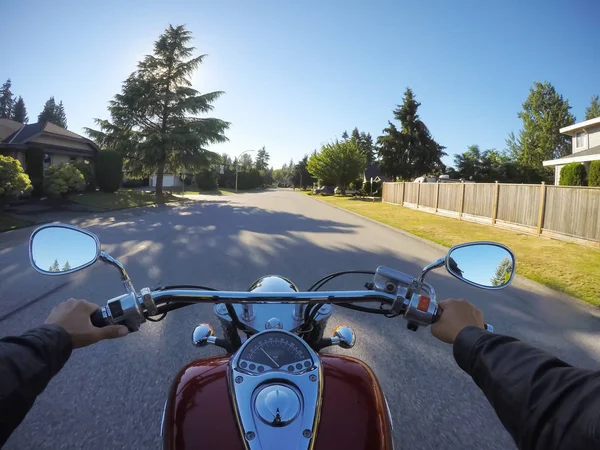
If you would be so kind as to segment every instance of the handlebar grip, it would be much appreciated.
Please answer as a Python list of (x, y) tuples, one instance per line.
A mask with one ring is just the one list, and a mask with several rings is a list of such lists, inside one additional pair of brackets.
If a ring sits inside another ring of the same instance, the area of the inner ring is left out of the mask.
[[(438, 307), (432, 319), (432, 324), (437, 322), (440, 318), (442, 314), (443, 310), (438, 306)], [(484, 329), (489, 332), (493, 333), (494, 332), (494, 328), (491, 324), (485, 323), (484, 324)]]
[(92, 325), (93, 325), (100, 328), (107, 326), (109, 324), (104, 317), (102, 313), (102, 309), (98, 308), (90, 317)]

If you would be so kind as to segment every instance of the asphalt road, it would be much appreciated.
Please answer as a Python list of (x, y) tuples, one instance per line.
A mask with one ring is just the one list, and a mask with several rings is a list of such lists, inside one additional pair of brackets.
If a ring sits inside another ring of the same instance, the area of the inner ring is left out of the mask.
[[(104, 250), (123, 261), (137, 289), (161, 284), (196, 283), (224, 289), (245, 289), (259, 276), (273, 272), (289, 277), (303, 290), (327, 272), (349, 269), (372, 269), (384, 264), (416, 275), (422, 266), (445, 254), (442, 249), (294, 192), (279, 190), (261, 193), (201, 198), (183, 205), (143, 208), (72, 221), (98, 234)], [(207, 321), (217, 326), (209, 306), (194, 306), (170, 313), (161, 323), (148, 323), (138, 332), (118, 341), (109, 341), (75, 352), (63, 370), (56, 376), (4, 448), (11, 449), (66, 448), (109, 449), (160, 448), (159, 430), (162, 409), (171, 381), (179, 369), (190, 360), (221, 352), (215, 347), (199, 350), (191, 345), (191, 332), (197, 323)], [(481, 392), (453, 361), (451, 347), (434, 340), (427, 329), (410, 332), (401, 318), (389, 319), (335, 308), (329, 327), (344, 323), (354, 327), (359, 341), (352, 350), (333, 349), (365, 360), (377, 374), (388, 399), (394, 421), (394, 437), (397, 448), (428, 449), (506, 449), (515, 447)], [(489, 293), (469, 286), (440, 271), (428, 278), (437, 289), (438, 297), (465, 297), (483, 309), (487, 321), (495, 325), (496, 332), (513, 335), (538, 345), (577, 365), (600, 369), (600, 319), (594, 309), (533, 284), (517, 281), (507, 290)], [(54, 305), (71, 296), (102, 303), (122, 292), (116, 269), (99, 263), (82, 272), (64, 277), (43, 277), (29, 268), (27, 249), (28, 229), (0, 234), (0, 335), (16, 334), (41, 323)], [(362, 278), (340, 280), (336, 287), (361, 288), (366, 279)]]

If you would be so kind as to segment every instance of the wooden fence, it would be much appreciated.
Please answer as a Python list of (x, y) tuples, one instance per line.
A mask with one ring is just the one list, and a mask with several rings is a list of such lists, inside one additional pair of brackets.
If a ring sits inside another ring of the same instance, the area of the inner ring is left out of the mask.
[(600, 246), (600, 188), (536, 185), (487, 183), (425, 183), (398, 182), (383, 184), (382, 202), (396, 204), (429, 212), (534, 234), (542, 236)]

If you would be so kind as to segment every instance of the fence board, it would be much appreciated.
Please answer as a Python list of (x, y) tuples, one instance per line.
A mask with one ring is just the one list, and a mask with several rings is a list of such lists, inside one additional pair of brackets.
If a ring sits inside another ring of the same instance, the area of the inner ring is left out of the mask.
[(495, 184), (485, 184), (465, 183), (465, 195), (463, 209), (463, 213), (475, 216), (479, 216), (491, 218), (493, 211), (493, 207), (495, 188)]
[(498, 210), (497, 219), (508, 222), (527, 226), (536, 227), (538, 220), (540, 193), (540, 185), (521, 185), (501, 184), (499, 187)]
[(418, 193), (419, 187), (419, 183), (415, 183), (407, 182), (408, 183), (404, 183), (405, 194), (404, 199), (405, 203), (408, 203), (417, 204)]
[(543, 228), (548, 230), (586, 239), (600, 240), (599, 218), (600, 208), (600, 189), (592, 188), (548, 186), (546, 194), (546, 206), (545, 210)]
[(429, 207), (431, 208), (435, 208), (435, 201), (437, 186), (437, 184), (431, 183), (422, 183), (420, 187), (419, 204), (421, 206)]
[(458, 212), (460, 207), (460, 202), (462, 189), (462, 185), (459, 183), (442, 183), (439, 187), (439, 195), (438, 208), (445, 210)]

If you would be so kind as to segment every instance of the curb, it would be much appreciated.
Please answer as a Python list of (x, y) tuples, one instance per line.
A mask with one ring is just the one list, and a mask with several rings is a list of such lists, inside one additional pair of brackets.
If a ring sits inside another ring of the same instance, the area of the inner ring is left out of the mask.
[[(581, 299), (572, 296), (564, 292), (556, 290), (515, 273), (514, 280), (524, 287), (536, 290), (542, 294), (546, 293), (555, 296), (561, 297), (561, 300), (572, 301), (585, 308), (590, 312), (598, 314), (599, 308), (586, 302)], [(447, 252), (450, 248), (415, 235), (406, 231), (386, 224), (360, 214), (332, 204), (322, 200), (315, 198), (315, 200), (321, 203), (361, 218), (396, 232), (402, 235), (413, 239), (430, 246)], [(314, 196), (306, 196), (311, 198)]]

